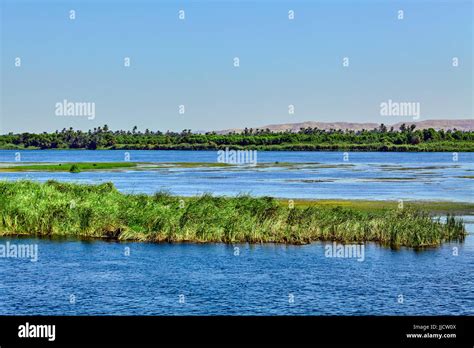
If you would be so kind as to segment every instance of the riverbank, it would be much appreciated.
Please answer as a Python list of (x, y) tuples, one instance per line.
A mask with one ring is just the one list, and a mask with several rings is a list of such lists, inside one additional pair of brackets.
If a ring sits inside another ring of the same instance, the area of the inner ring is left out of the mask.
[(98, 146), (94, 148), (47, 147), (27, 146), (8, 143), (6, 144), (0, 144), (0, 150), (76, 150), (80, 149), (87, 150), (157, 150), (200, 151), (239, 150), (274, 151), (289, 151), (300, 152), (304, 151), (319, 152), (331, 151), (332, 152), (439, 152), (474, 152), (474, 141), (466, 141), (464, 142), (438, 142), (418, 144), (419, 145), (405, 144), (371, 143), (367, 144), (353, 143), (306, 143), (267, 145), (248, 145), (230, 144), (218, 145), (214, 143), (189, 143), (167, 144), (116, 144), (109, 146)]
[(461, 221), (448, 214), (447, 223), (432, 219), (428, 211), (412, 206), (401, 209), (389, 207), (378, 209), (357, 209), (357, 205), (350, 207), (320, 204), (302, 205), (301, 201), (280, 201), (269, 197), (257, 198), (247, 196), (231, 197), (214, 197), (210, 195), (183, 198), (160, 192), (153, 195), (119, 193), (111, 183), (96, 185), (71, 184), (52, 181), (41, 183), (26, 181), (8, 182), (4, 181), (0, 183), (0, 235), (22, 235), (52, 237), (98, 238), (128, 241), (163, 242), (281, 243), (304, 244), (319, 240), (358, 243), (370, 241), (395, 248), (403, 246), (416, 248), (439, 245), (448, 240), (462, 240), (467, 234)]

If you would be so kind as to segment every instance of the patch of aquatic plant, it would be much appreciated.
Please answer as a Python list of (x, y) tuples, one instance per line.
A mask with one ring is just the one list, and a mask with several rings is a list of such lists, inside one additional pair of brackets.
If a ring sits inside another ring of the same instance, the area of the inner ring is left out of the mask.
[(341, 207), (329, 207), (321, 205), (303, 206), (283, 204), (272, 197), (254, 198), (246, 195), (235, 197), (216, 197), (209, 195), (187, 198), (172, 196), (164, 192), (159, 192), (154, 195), (120, 193), (111, 183), (96, 185), (84, 185), (51, 181), (40, 183), (28, 181), (4, 182), (0, 183), (0, 230), (2, 235), (69, 236), (81, 238), (104, 238), (156, 242), (216, 242), (233, 243), (238, 242), (261, 243), (268, 242), (302, 244), (317, 240), (338, 241), (345, 243), (372, 241), (396, 248), (402, 246), (415, 247), (436, 246), (447, 240), (462, 240), (466, 234), (462, 221), (449, 215), (446, 223), (432, 218), (428, 213), (414, 208), (398, 209), (389, 209), (374, 212)]
[(79, 173), (81, 171), (78, 165), (77, 164), (73, 164), (73, 166), (72, 164), (69, 170), (72, 173)]
[(137, 166), (137, 163), (127, 162), (99, 162), (95, 163), (87, 162), (83, 162), (79, 163), (58, 163), (42, 164), (38, 163), (21, 165), (14, 165), (0, 168), (0, 172), (3, 171), (11, 172), (22, 171), (67, 171), (75, 173), (82, 171), (101, 170), (117, 169), (126, 168), (132, 168)]
[(172, 162), (168, 163), (152, 163), (144, 165), (141, 165), (140, 168), (147, 168), (145, 169), (152, 168), (150, 169), (157, 168), (161, 169), (164, 168), (205, 168), (224, 167), (228, 167), (232, 166), (231, 164), (215, 162)]
[(334, 179), (288, 179), (284, 181), (287, 182), (292, 182), (309, 183), (322, 183), (333, 182), (336, 180)]
[(389, 168), (389, 170), (409, 171), (414, 170), (437, 170), (453, 168), (459, 168), (459, 165), (448, 165), (442, 166), (444, 165), (440, 165), (438, 166), (433, 166), (413, 167), (405, 167), (397, 166), (399, 167), (392, 166), (394, 167), (388, 167), (389, 166), (382, 167), (382, 170), (386, 170), (386, 168)]
[(404, 181), (417, 180), (417, 178), (413, 177), (376, 177), (372, 178), (356, 179), (359, 181), (372, 181), (376, 182), (391, 181)]

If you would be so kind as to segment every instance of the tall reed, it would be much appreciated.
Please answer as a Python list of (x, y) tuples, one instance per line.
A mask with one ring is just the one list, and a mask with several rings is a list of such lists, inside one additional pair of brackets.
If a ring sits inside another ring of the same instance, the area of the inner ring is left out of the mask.
[(0, 180), (0, 234), (6, 235), (71, 236), (82, 238), (103, 238), (157, 242), (218, 242), (231, 243), (240, 242), (259, 243), (268, 242), (302, 244), (320, 240), (354, 243), (372, 241), (396, 248), (402, 246), (415, 247), (436, 246), (448, 240), (462, 240), (467, 234), (461, 219), (448, 215), (446, 222), (431, 217), (428, 213), (414, 208), (400, 209), (389, 209), (371, 212), (357, 210), (353, 208), (314, 206), (289, 208), (271, 197), (256, 198), (244, 195), (236, 197), (216, 197), (209, 195), (187, 198), (176, 197), (162, 191), (152, 195), (120, 193), (111, 183), (96, 185), (84, 185), (51, 181), (44, 183), (25, 181), (8, 182)]

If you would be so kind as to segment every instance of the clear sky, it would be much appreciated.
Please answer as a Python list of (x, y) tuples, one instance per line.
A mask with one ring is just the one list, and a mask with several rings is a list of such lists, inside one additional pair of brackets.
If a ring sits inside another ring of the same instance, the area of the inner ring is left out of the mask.
[[(134, 126), (156, 130), (215, 130), (307, 121), (338, 121), (392, 123), (413, 119), (405, 116), (380, 116), (380, 103), (390, 100), (420, 103), (421, 120), (440, 118), (473, 118), (473, 78), (473, 2), (469, 0), (429, 1), (421, 0), (397, 1), (384, 0), (280, 1), (103, 1), (1, 0), (1, 132), (42, 132), (70, 127), (88, 129), (107, 124), (113, 129), (130, 129)], [(55, 105), (65, 99), (72, 102), (95, 102), (95, 118), (79, 117), (60, 117), (55, 114)], [(131, 67), (124, 67), (124, 57), (130, 57)], [(180, 9), (185, 10), (185, 21), (178, 18)], [(293, 21), (288, 18), (289, 9), (296, 13)], [(234, 67), (234, 57), (240, 58), (240, 67)], [(349, 66), (343, 67), (343, 57), (349, 57)], [(294, 115), (287, 112), (290, 104), (295, 106)], [(21, 58), (21, 67), (14, 66), (16, 57)], [(185, 114), (179, 114), (179, 105), (185, 105)], [(77, 18), (70, 20), (70, 10), (74, 10)], [(453, 67), (453, 57), (457, 57), (460, 65)], [(403, 10), (403, 20), (398, 19), (399, 10)]]

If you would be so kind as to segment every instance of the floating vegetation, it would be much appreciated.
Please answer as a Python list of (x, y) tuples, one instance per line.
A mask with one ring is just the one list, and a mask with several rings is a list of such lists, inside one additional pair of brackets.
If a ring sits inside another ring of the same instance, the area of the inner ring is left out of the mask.
[(289, 179), (284, 181), (289, 182), (294, 182), (311, 183), (317, 183), (332, 182), (337, 181), (334, 179)]
[(81, 171), (79, 167), (79, 165), (75, 164), (71, 165), (71, 166), (69, 170), (72, 173), (79, 173)]
[(357, 181), (370, 181), (377, 182), (398, 181), (408, 181), (417, 180), (417, 178), (409, 177), (376, 177), (374, 178), (369, 178), (357, 179)]
[(415, 167), (411, 167), (391, 166), (379, 166), (384, 170), (397, 170), (401, 171), (420, 170), (437, 170), (454, 168), (458, 168), (461, 166), (457, 165), (441, 165), (439, 166), (431, 166)]

